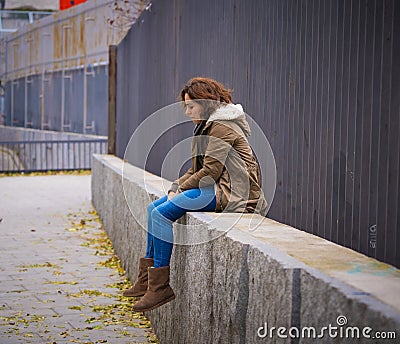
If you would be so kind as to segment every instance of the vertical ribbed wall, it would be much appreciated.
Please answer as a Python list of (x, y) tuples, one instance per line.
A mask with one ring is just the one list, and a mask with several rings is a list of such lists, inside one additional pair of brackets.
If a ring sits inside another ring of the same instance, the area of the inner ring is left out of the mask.
[[(318, 235), (400, 267), (400, 210), (399, 160), (400, 150), (400, 1), (334, 0), (272, 0), (166, 1), (154, 0), (150, 9), (144, 13), (118, 48), (117, 125), (117, 155), (122, 156), (130, 136), (139, 123), (156, 110), (175, 101), (180, 88), (190, 77), (202, 75), (215, 78), (234, 89), (234, 101), (243, 104), (246, 111), (262, 127), (270, 142), (275, 155), (278, 175), (276, 194), (269, 216), (277, 220)], [(159, 140), (161, 149), (153, 151), (148, 169), (155, 173), (160, 173), (160, 163), (169, 147), (191, 133), (168, 133)]]

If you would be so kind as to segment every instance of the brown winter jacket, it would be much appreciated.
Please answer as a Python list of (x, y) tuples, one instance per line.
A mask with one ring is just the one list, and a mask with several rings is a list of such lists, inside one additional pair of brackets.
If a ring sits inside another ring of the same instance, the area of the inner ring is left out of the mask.
[(259, 167), (250, 147), (246, 137), (250, 136), (250, 129), (241, 105), (228, 104), (219, 108), (211, 114), (200, 134), (193, 137), (192, 144), (192, 165), (186, 173), (172, 184), (170, 191), (181, 192), (189, 189), (198, 188), (214, 185), (216, 196), (216, 211), (257, 213), (266, 216), (267, 204), (261, 188), (261, 179)]

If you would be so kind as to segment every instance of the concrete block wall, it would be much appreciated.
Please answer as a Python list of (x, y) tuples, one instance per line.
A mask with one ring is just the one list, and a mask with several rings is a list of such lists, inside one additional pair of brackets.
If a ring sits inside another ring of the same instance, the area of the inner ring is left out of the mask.
[[(201, 232), (202, 237), (217, 237), (203, 244), (193, 245), (175, 245), (171, 262), (171, 284), (176, 294), (176, 300), (146, 314), (150, 319), (161, 344), (172, 343), (304, 343), (312, 341), (343, 343), (375, 341), (362, 335), (365, 328), (365, 334), (370, 336), (381, 335), (393, 337), (386, 342), (394, 342), (393, 335), (398, 339), (400, 324), (400, 274), (398, 270), (338, 245), (267, 218), (263, 219), (257, 230), (249, 230), (249, 215), (238, 219), (235, 214), (189, 213), (181, 220), (191, 228)], [(113, 156), (95, 155), (93, 159), (92, 182), (92, 201), (98, 212), (128, 275), (132, 281), (136, 279), (138, 258), (145, 254), (146, 232), (139, 224), (145, 221), (149, 197), (154, 199), (163, 195), (162, 179), (128, 164), (123, 167), (123, 161)], [(125, 197), (129, 198), (137, 222), (128, 209)], [(357, 335), (356, 327), (360, 338), (350, 338)], [(142, 183), (146, 174), (146, 186)], [(310, 336), (322, 336), (313, 340)], [(230, 230), (225, 230), (235, 224)]]

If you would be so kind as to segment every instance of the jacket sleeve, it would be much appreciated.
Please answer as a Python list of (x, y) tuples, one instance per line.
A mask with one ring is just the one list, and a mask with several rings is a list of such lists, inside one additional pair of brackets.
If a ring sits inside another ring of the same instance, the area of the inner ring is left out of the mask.
[(171, 191), (176, 193), (178, 191), (179, 185), (183, 183), (186, 180), (193, 175), (193, 169), (191, 166), (184, 175), (183, 175), (178, 179), (173, 182), (169, 190), (168, 189), (168, 193)]
[[(214, 122), (208, 135), (208, 142), (204, 157), (203, 167), (198, 171), (193, 174), (179, 184), (178, 191), (182, 191), (212, 185), (218, 180), (222, 173), (226, 159), (233, 146), (236, 135), (234, 130), (218, 122)], [(201, 139), (201, 136), (196, 136), (197, 139)]]

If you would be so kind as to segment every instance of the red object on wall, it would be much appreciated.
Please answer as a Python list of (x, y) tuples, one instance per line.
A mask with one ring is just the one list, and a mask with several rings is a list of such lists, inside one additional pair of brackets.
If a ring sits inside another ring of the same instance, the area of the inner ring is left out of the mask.
[(69, 8), (71, 7), (87, 1), (88, 0), (60, 0), (60, 10), (64, 10)]

